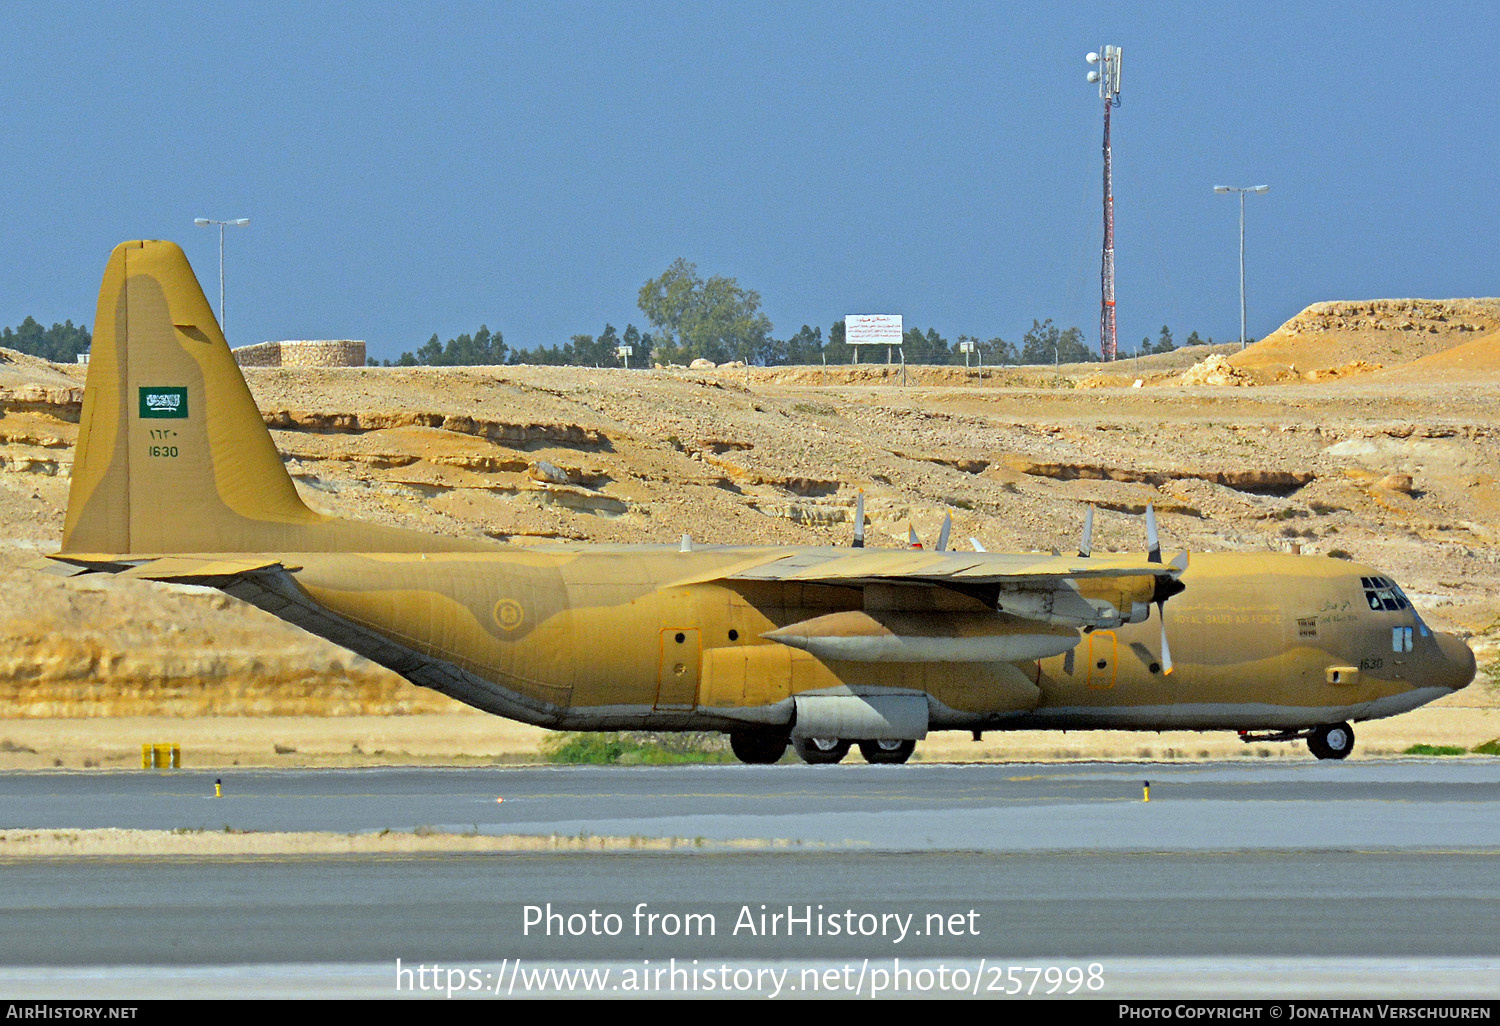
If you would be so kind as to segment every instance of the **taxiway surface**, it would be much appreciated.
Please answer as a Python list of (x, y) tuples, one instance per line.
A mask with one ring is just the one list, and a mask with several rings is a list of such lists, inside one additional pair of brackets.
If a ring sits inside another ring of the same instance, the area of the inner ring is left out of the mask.
[[(259, 770), (222, 774), (224, 798), (214, 798), (215, 776), (189, 771), (154, 773), (0, 773), (0, 827), (370, 832), (431, 829), (439, 832), (770, 840), (881, 851), (1192, 851), (1500, 848), (1500, 759), (1426, 762), (1143, 764), (836, 766), (553, 767), (472, 769)], [(1151, 782), (1151, 802), (1143, 801), (1145, 780)]]

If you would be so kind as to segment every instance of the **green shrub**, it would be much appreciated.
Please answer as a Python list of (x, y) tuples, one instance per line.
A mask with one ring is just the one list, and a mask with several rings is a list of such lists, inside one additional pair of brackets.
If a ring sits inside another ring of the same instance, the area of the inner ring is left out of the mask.
[(1467, 754), (1467, 750), (1461, 746), (1447, 745), (1435, 745), (1420, 743), (1409, 747), (1402, 753), (1408, 755), (1437, 756), (1451, 756)]
[(567, 764), (613, 765), (704, 763), (723, 763), (735, 761), (724, 736), (710, 732), (652, 733), (648, 732), (581, 732), (552, 734), (540, 744), (541, 753), (549, 762)]
[(1500, 738), (1496, 738), (1482, 743), (1474, 747), (1471, 751), (1475, 754), (1500, 756)]

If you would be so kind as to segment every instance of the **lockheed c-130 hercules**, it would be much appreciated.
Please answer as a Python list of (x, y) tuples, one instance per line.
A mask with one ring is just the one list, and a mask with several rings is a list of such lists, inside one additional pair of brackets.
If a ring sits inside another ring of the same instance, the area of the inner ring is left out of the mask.
[(1354, 743), (1349, 722), (1398, 715), (1467, 685), (1475, 673), (1474, 655), (1460, 637), (1429, 630), (1396, 583), (1373, 568), (1338, 559), (1280, 554), (1202, 553), (1163, 561), (1149, 517), (1147, 553), (1091, 554), (1088, 529), (1075, 556), (948, 551), (945, 536), (935, 550), (677, 544), (516, 546), (485, 539), (441, 537), (315, 513), (299, 497), (187, 259), (170, 241), (132, 241), (115, 248), (104, 273), (57, 570), (212, 586), (381, 664), (408, 680), (492, 713), (556, 729), (716, 730), (728, 733), (736, 756), (748, 763), (774, 763), (791, 744), (807, 762), (838, 762), (855, 743), (869, 762), (903, 763), (928, 731), (1034, 729), (1230, 730), (1257, 741), (1304, 740), (1318, 758), (1344, 758)]

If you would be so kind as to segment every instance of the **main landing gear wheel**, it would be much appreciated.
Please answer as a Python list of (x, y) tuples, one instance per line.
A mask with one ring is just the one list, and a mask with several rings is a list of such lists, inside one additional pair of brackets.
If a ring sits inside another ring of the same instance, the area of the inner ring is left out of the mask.
[(867, 762), (873, 764), (905, 764), (914, 751), (916, 742), (912, 740), (870, 740), (859, 742), (860, 753)]
[(1306, 738), (1309, 751), (1320, 760), (1341, 760), (1347, 757), (1352, 750), (1354, 743), (1354, 732), (1348, 722), (1315, 727)]
[(788, 740), (787, 735), (761, 731), (759, 732), (734, 732), (730, 734), (730, 746), (735, 756), (743, 763), (755, 765), (773, 764), (780, 760), (786, 751)]
[(845, 739), (812, 737), (795, 739), (792, 743), (797, 755), (806, 763), (813, 765), (835, 764), (841, 762), (850, 750), (851, 742)]

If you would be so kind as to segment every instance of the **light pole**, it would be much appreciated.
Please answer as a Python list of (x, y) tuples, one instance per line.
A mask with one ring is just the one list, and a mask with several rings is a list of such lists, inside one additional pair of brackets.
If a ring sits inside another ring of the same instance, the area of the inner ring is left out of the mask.
[(226, 225), (243, 226), (250, 224), (248, 218), (221, 220), (202, 218), (197, 218), (194, 222), (196, 226), (204, 227), (214, 225), (219, 227), (220, 298), (219, 313), (219, 326), (227, 341), (227, 330), (224, 317), (224, 229)]
[(1240, 341), (1242, 351), (1246, 345), (1246, 312), (1244, 246), (1245, 220), (1245, 210), (1244, 201), (1246, 193), (1266, 193), (1269, 187), (1265, 185), (1249, 187), (1214, 186), (1214, 192), (1219, 193), (1238, 193), (1240, 209), (1239, 257), (1240, 273)]

